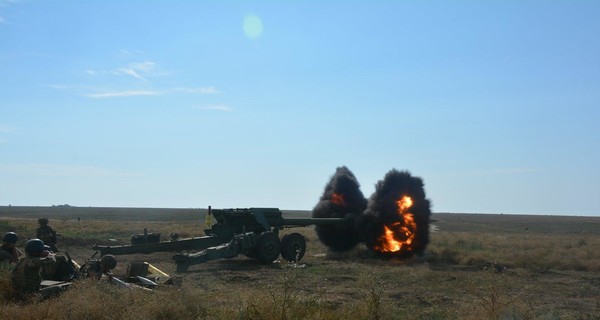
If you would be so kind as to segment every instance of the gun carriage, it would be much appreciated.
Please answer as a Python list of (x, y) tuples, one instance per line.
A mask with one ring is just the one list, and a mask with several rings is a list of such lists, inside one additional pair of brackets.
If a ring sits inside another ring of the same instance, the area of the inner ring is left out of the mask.
[(304, 236), (296, 232), (287, 234), (280, 238), (279, 231), (288, 228), (316, 225), (344, 225), (353, 222), (343, 218), (284, 218), (282, 212), (277, 208), (213, 209), (209, 209), (208, 215), (213, 217), (216, 223), (209, 228), (204, 230), (206, 236), (160, 241), (160, 234), (145, 234), (132, 236), (132, 245), (111, 246), (95, 245), (94, 249), (100, 251), (101, 255), (110, 254), (116, 255), (140, 253), (165, 252), (179, 252), (173, 256), (178, 272), (184, 272), (190, 266), (217, 259), (226, 258), (232, 258), (240, 254), (255, 259), (264, 264), (272, 263), (281, 255), (286, 261), (295, 262), (301, 260), (306, 250), (306, 242)]

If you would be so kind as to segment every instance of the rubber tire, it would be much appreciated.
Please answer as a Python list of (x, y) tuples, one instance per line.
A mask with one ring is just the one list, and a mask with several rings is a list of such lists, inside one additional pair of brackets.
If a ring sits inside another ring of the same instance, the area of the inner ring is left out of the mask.
[(306, 251), (306, 242), (304, 236), (299, 233), (292, 233), (284, 236), (281, 241), (281, 254), (284, 259), (290, 262), (295, 262), (300, 261), (303, 257)]
[(281, 243), (279, 239), (273, 232), (267, 231), (259, 235), (257, 239), (257, 243), (255, 248), (256, 258), (259, 261), (264, 264), (269, 264), (275, 261), (279, 256), (281, 248)]

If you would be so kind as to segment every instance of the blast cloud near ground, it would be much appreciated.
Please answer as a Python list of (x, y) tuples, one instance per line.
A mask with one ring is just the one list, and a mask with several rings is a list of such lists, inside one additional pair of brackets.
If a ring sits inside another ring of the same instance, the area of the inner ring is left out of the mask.
[(373, 249), (377, 246), (379, 239), (384, 232), (384, 227), (399, 221), (397, 201), (404, 196), (410, 197), (413, 201), (413, 205), (410, 209), (416, 226), (415, 235), (411, 245), (403, 248), (396, 252), (379, 253), (383, 256), (406, 258), (416, 254), (422, 254), (429, 241), (430, 202), (426, 197), (422, 178), (412, 176), (408, 171), (391, 170), (375, 185), (375, 191), (368, 200), (364, 196), (360, 190), (360, 185), (352, 172), (347, 167), (343, 166), (338, 168), (325, 187), (324, 191), (312, 213), (312, 217), (319, 218), (346, 218), (348, 223), (340, 225), (316, 225), (316, 231), (319, 239), (334, 252), (350, 250), (360, 243), (364, 243), (368, 249)]

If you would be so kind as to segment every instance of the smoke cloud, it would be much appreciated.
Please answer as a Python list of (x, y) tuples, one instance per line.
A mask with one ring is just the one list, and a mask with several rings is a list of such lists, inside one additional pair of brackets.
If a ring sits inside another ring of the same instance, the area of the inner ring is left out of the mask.
[[(414, 238), (409, 246), (405, 246), (397, 252), (381, 253), (386, 256), (405, 257), (423, 253), (429, 241), (430, 201), (425, 197), (424, 184), (421, 178), (412, 176), (408, 171), (398, 171), (393, 169), (385, 175), (383, 180), (378, 181), (375, 187), (375, 191), (369, 200), (367, 209), (356, 219), (356, 227), (367, 248), (373, 249), (378, 246), (380, 237), (385, 232), (384, 227), (391, 225), (395, 222), (404, 227), (404, 222), (398, 217), (398, 200), (405, 196), (412, 198), (413, 204), (408, 211), (412, 214), (416, 226)], [(394, 239), (403, 240), (403, 234), (394, 232)]]
[[(419, 255), (423, 253), (429, 241), (430, 201), (425, 197), (424, 184), (421, 178), (413, 176), (407, 171), (390, 170), (375, 186), (375, 191), (368, 201), (360, 190), (360, 185), (354, 175), (346, 166), (338, 168), (326, 186), (322, 196), (312, 212), (312, 217), (319, 218), (345, 218), (351, 223), (339, 225), (316, 225), (316, 232), (320, 240), (333, 251), (339, 252), (351, 249), (361, 242), (365, 243), (366, 247), (386, 257), (408, 258), (414, 254)], [(381, 250), (383, 235), (389, 236), (393, 241), (404, 242), (398, 250), (390, 251)], [(401, 210), (399, 200), (404, 197), (411, 197), (411, 206), (405, 212)]]
[(325, 187), (325, 189), (319, 201), (312, 211), (312, 217), (317, 218), (346, 218), (350, 223), (338, 225), (317, 225), (315, 229), (320, 241), (334, 251), (338, 252), (351, 249), (361, 242), (361, 238), (354, 226), (355, 219), (367, 208), (367, 201), (360, 189), (360, 185), (352, 172), (347, 167), (343, 166), (337, 168), (335, 173)]

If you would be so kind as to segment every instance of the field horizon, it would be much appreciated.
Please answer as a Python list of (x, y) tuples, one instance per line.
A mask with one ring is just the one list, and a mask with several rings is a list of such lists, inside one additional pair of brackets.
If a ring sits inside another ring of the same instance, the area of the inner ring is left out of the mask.
[[(207, 212), (209, 208), (187, 208), (165, 207), (137, 207), (99, 206), (101, 207), (89, 206), (55, 205), (47, 206), (22, 206), (2, 205), (0, 208), (0, 217), (26, 217), (31, 218), (48, 215), (61, 219), (68, 218), (77, 218), (77, 216), (107, 217), (110, 218), (120, 214), (127, 216), (129, 220), (139, 215), (154, 218), (160, 216), (185, 220), (195, 220), (198, 216), (203, 217)], [(455, 212), (440, 211), (436, 212), (432, 212), (432, 216), (448, 214), (457, 215), (486, 215), (536, 217), (570, 217), (593, 218), (600, 218), (600, 214), (549, 214), (527, 213), (516, 213), (474, 212)], [(279, 209), (285, 214), (296, 216), (310, 216), (312, 210)], [(212, 209), (223, 209), (214, 207)]]

